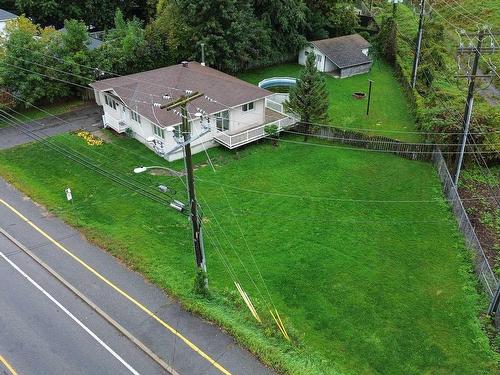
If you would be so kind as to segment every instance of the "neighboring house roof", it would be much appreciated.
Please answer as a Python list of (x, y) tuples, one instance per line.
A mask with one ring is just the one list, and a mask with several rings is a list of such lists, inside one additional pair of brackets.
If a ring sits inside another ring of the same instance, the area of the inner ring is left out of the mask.
[[(93, 50), (98, 48), (99, 47), (103, 44), (103, 41), (100, 40), (92, 37), (92, 36), (89, 35), (88, 43), (87, 46), (89, 50)], [(60, 32), (65, 33), (68, 31), (63, 27), (64, 28), (59, 29)]]
[(168, 101), (172, 101), (184, 94), (185, 90), (191, 90), (202, 93), (215, 101), (211, 101), (201, 97), (191, 102), (188, 107), (189, 113), (198, 112), (198, 107), (210, 114), (215, 113), (272, 95), (270, 91), (263, 89), (232, 76), (202, 65), (196, 62), (189, 62), (185, 68), (182, 64), (174, 65), (150, 71), (98, 81), (90, 84), (95, 90), (102, 91), (113, 90), (126, 105), (141, 115), (155, 123), (159, 122), (164, 127), (181, 123), (181, 118), (172, 112), (153, 107), (153, 102), (162, 103), (167, 102), (161, 97), (167, 93), (173, 98)]
[(0, 21), (4, 21), (14, 19), (16, 19), (18, 16), (12, 13), (2, 9), (0, 9)]
[(370, 63), (373, 61), (369, 57), (362, 53), (363, 49), (369, 48), (371, 44), (358, 34), (348, 35), (339, 37), (312, 41), (311, 44), (323, 53), (336, 65), (340, 68), (344, 68), (354, 66)]

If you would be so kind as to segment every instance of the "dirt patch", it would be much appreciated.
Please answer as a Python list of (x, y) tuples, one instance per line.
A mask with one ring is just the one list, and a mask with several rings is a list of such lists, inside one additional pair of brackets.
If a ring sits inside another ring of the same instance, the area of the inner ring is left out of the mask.
[(105, 142), (108, 143), (112, 143), (113, 141), (113, 136), (111, 135), (107, 132), (101, 129), (99, 129), (92, 132), (93, 135), (101, 139)]
[(485, 183), (469, 180), (465, 185), (459, 188), (459, 193), (462, 199), (469, 218), (475, 229), (476, 234), (490, 263), (493, 267), (496, 274), (500, 276), (500, 229), (498, 223), (499, 210), (497, 200), (499, 200), (492, 197), (500, 195), (500, 187), (496, 188), (489, 186)]

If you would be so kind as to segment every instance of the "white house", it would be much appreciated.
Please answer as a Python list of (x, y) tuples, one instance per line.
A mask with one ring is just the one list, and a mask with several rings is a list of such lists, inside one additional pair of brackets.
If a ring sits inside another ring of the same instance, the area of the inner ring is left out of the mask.
[[(273, 93), (231, 76), (195, 62), (184, 62), (180, 64), (141, 73), (98, 81), (91, 84), (94, 89), (97, 103), (104, 108), (103, 125), (120, 133), (131, 133), (135, 138), (149, 147), (167, 151), (169, 162), (183, 157), (182, 151), (178, 146), (171, 128), (179, 129), (182, 121), (179, 111), (169, 111), (156, 107), (155, 103), (165, 104), (172, 101), (188, 92), (201, 92), (203, 96), (191, 102), (188, 107), (189, 116), (193, 138), (200, 134), (208, 127), (212, 130), (192, 143), (193, 153), (202, 151), (206, 148), (221, 145), (231, 149), (236, 148), (266, 136), (265, 127), (271, 124), (276, 124), (280, 130), (295, 123), (293, 118), (285, 114), (281, 103), (273, 101)], [(194, 113), (202, 113), (206, 115), (203, 119), (197, 118)], [(154, 145), (149, 141), (154, 138)]]
[(309, 53), (314, 53), (316, 57), (316, 65), (318, 70), (322, 72), (329, 72), (339, 76), (341, 78), (345, 78), (350, 76), (369, 72), (373, 62), (369, 56), (370, 43), (358, 34), (354, 34), (339, 37), (312, 41), (299, 52), (298, 63), (304, 66)]
[(17, 19), (18, 16), (12, 13), (2, 9), (0, 9), (0, 36), (4, 33), (7, 22), (14, 19)]

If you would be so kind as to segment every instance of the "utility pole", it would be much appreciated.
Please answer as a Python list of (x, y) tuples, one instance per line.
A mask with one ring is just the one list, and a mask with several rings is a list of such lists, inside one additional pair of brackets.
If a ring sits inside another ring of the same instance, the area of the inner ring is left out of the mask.
[(425, 6), (425, 0), (421, 0), (420, 5), (420, 10), (419, 27), (418, 32), (416, 49), (413, 63), (412, 78), (411, 86), (413, 90), (414, 89), (416, 84), (417, 75), (417, 71), (419, 62), (421, 47), (422, 38), (423, 32), (424, 14)]
[(371, 99), (372, 86), (373, 82), (372, 80), (367, 80), (369, 81), (369, 85), (368, 100), (367, 104), (366, 115), (368, 116), (369, 114)]
[(173, 102), (166, 105), (162, 105), (160, 108), (168, 110), (172, 110), (180, 107), (182, 119), (182, 132), (184, 141), (183, 144), (187, 179), (190, 214), (190, 220), (192, 225), (193, 243), (195, 256), (196, 266), (199, 271), (203, 272), (204, 278), (204, 287), (208, 288), (208, 281), (206, 273), (206, 264), (201, 224), (196, 197), (194, 182), (194, 176), (191, 147), (191, 133), (190, 124), (188, 118), (187, 104), (192, 101), (204, 95), (196, 92), (191, 94), (182, 96)]
[(474, 53), (474, 60), (472, 70), (470, 75), (466, 75), (465, 77), (469, 78), (468, 94), (467, 96), (465, 108), (462, 139), (458, 159), (457, 157), (454, 178), (454, 182), (455, 186), (458, 186), (458, 181), (463, 161), (463, 158), (469, 130), (473, 107), (473, 99), (475, 84), (481, 51), (482, 43), (485, 34), (484, 30), (480, 30), (477, 36), (477, 44), (475, 47), (463, 48), (459, 49), (458, 53)]

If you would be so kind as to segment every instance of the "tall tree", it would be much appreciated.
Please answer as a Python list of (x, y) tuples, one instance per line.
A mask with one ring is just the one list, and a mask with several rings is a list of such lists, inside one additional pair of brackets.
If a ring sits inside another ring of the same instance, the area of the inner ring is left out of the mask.
[(47, 54), (49, 46), (57, 46), (58, 33), (52, 28), (41, 29), (23, 16), (16, 21), (9, 22), (6, 29), (7, 33), (2, 41), (3, 55), (0, 60), (0, 81), (7, 90), (16, 94), (22, 102), (26, 102), (30, 104), (43, 100), (53, 101), (57, 97), (69, 95), (72, 89), (56, 79), (50, 79), (57, 76), (57, 64)]
[(84, 23), (76, 21), (66, 21), (66, 33), (58, 32), (53, 27), (42, 28), (34, 24), (28, 19), (22, 16), (16, 20), (9, 22), (6, 28), (6, 36), (0, 40), (1, 51), (0, 58), (0, 80), (5, 88), (16, 95), (20, 99), (18, 104), (25, 103), (31, 104), (44, 101), (53, 101), (58, 98), (77, 94), (78, 88), (63, 81), (69, 81), (85, 87), (92, 78), (93, 72), (89, 69), (81, 66), (89, 64), (89, 52), (86, 46), (88, 37)]
[(334, 3), (330, 6), (327, 13), (328, 25), (327, 27), (329, 31), (330, 36), (338, 36), (347, 35), (351, 34), (355, 32), (355, 28), (359, 26), (359, 21), (358, 17), (355, 12), (354, 6), (349, 2), (343, 1)]
[(106, 36), (106, 42), (97, 50), (96, 57), (98, 66), (102, 69), (120, 74), (129, 74), (150, 69), (153, 63), (152, 62), (156, 57), (151, 55), (151, 51), (145, 37), (145, 33), (138, 18), (130, 21), (126, 21), (120, 9), (117, 9), (114, 21), (115, 27), (108, 32)]
[(300, 117), (301, 126), (304, 132), (304, 141), (307, 141), (308, 135), (311, 131), (312, 126), (311, 123), (325, 123), (328, 118), (328, 92), (326, 86), (326, 81), (323, 75), (317, 70), (316, 63), (316, 56), (313, 52), (308, 54), (305, 66), (302, 70), (295, 86), (290, 91), (289, 99), (285, 103), (285, 107)]
[(253, 0), (256, 17), (266, 22), (267, 26), (272, 30), (272, 40), (273, 50), (282, 57), (286, 58), (297, 53), (300, 48), (306, 43), (303, 33), (305, 27), (307, 7), (303, 0)]
[(205, 42), (206, 60), (208, 64), (222, 70), (233, 72), (242, 69), (252, 67), (259, 63), (268, 62), (271, 51), (271, 39), (270, 30), (266, 28), (264, 22), (256, 19), (250, 0), (214, 0), (208, 3), (204, 0), (161, 0), (158, 6), (159, 12), (157, 23), (161, 24), (168, 36), (169, 46), (172, 51), (177, 50), (177, 59), (200, 59), (200, 44)]
[(113, 16), (116, 9), (121, 9), (124, 14), (126, 19), (132, 19), (134, 16), (146, 21), (151, 8), (155, 6), (154, 0), (15, 0), (18, 10), (33, 19), (38, 23), (44, 26), (53, 26), (57, 28), (62, 27), (65, 19), (78, 19), (83, 21), (87, 26), (91, 26), (103, 29), (112, 26)]

